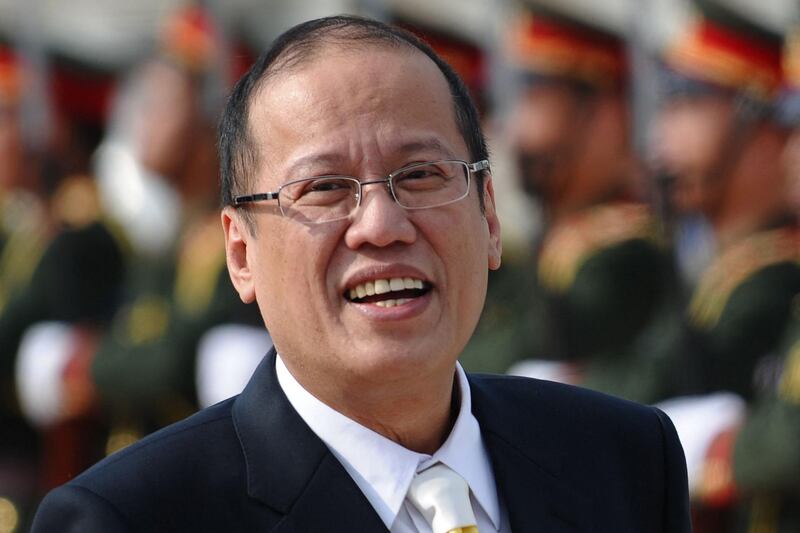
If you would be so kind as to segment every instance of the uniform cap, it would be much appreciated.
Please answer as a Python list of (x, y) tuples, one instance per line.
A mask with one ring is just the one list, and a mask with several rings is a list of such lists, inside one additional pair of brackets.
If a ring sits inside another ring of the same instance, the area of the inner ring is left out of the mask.
[(211, 68), (216, 50), (215, 37), (215, 30), (212, 19), (206, 11), (199, 6), (190, 4), (176, 12), (167, 22), (161, 34), (160, 41), (160, 50), (162, 54), (179, 65), (194, 73), (201, 73)]
[(700, 3), (700, 14), (694, 22), (667, 47), (664, 59), (669, 69), (676, 75), (699, 84), (708, 84), (739, 92), (743, 92), (762, 101), (772, 101), (782, 84), (783, 77), (782, 64), (782, 41), (780, 35), (743, 18), (732, 11), (717, 6), (712, 8), (709, 2)]
[(524, 13), (522, 17), (512, 23), (508, 37), (508, 51), (512, 64), (524, 71), (539, 76), (572, 79), (598, 88), (621, 87), (627, 78), (627, 57), (625, 44), (622, 38), (606, 30), (543, 8), (533, 8)]
[(14, 105), (19, 102), (21, 97), (23, 80), (23, 71), (21, 63), (14, 51), (8, 47), (0, 44), (0, 106), (5, 106)]
[(789, 31), (785, 40), (783, 57), (784, 87), (779, 98), (776, 111), (778, 120), (787, 126), (796, 127), (800, 126), (800, 26), (796, 26)]
[(464, 37), (459, 36), (445, 30), (435, 29), (426, 25), (421, 25), (416, 22), (410, 22), (403, 18), (397, 18), (394, 23), (416, 35), (424, 41), (455, 70), (464, 82), (474, 98), (479, 100), (486, 88), (487, 79), (486, 74), (486, 54), (478, 45)]

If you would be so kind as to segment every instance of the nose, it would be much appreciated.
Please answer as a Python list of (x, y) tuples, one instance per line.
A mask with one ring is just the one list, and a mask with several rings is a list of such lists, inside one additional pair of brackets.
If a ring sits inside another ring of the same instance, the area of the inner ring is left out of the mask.
[(362, 183), (362, 197), (360, 206), (352, 216), (351, 222), (345, 235), (345, 241), (348, 247), (356, 249), (364, 245), (370, 245), (378, 247), (385, 247), (395, 243), (412, 244), (416, 238), (416, 229), (409, 218), (409, 212), (396, 203), (388, 188), (388, 184), (382, 180)]

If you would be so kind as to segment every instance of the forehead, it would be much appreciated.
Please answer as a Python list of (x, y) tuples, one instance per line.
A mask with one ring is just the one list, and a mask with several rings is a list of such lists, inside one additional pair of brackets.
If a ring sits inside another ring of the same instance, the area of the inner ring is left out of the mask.
[(452, 97), (446, 80), (433, 61), (422, 53), (408, 48), (377, 45), (355, 49), (328, 46), (317, 53), (311, 60), (287, 72), (277, 72), (253, 98), (249, 119), (251, 135), (262, 156), (262, 167), (280, 171), (303, 159), (326, 158), (348, 164), (361, 163), (382, 159), (389, 165), (393, 157), (402, 157), (397, 152), (423, 148), (433, 157), (467, 157), (466, 148), (456, 124)]

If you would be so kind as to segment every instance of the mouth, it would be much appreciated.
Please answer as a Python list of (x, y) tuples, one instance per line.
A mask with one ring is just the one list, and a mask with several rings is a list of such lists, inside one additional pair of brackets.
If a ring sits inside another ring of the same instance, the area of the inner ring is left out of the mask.
[(360, 304), (373, 304), (379, 307), (389, 308), (406, 304), (429, 293), (432, 288), (431, 284), (419, 278), (406, 277), (402, 278), (394, 278), (378, 279), (362, 282), (346, 290), (344, 296), (348, 302)]

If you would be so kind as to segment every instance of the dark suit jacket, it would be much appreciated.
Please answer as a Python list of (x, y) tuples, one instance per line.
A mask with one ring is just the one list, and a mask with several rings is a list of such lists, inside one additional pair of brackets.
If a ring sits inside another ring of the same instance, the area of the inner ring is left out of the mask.
[[(386, 528), (344, 468), (293, 409), (277, 383), (274, 354), (268, 354), (241, 395), (225, 401), (154, 434), (104, 460), (45, 497), (34, 520), (33, 532), (241, 532), (386, 532)], [(660, 411), (577, 388), (537, 380), (500, 376), (470, 376), (473, 407), (492, 460), (500, 498), (505, 503), (513, 532), (536, 531), (546, 533), (593, 531), (653, 533), (690, 531), (685, 460), (671, 421)]]

